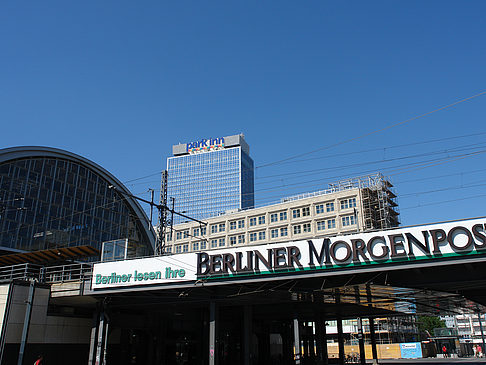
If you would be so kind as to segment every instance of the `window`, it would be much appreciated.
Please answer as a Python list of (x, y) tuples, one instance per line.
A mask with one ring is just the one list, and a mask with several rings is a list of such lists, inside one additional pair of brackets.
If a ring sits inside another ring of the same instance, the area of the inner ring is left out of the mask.
[(271, 232), (271, 236), (272, 240), (274, 238), (278, 238), (278, 229), (273, 229), (269, 232)]
[(356, 221), (355, 216), (344, 216), (346, 217), (342, 217), (342, 226), (346, 226), (355, 225), (356, 223)]
[(168, 232), (166, 235), (168, 241), (172, 241), (172, 232)]
[(217, 233), (217, 225), (211, 225), (211, 234), (213, 234)]
[(278, 220), (278, 215), (277, 213), (273, 213), (270, 215), (270, 219), (271, 223), (277, 222)]
[(296, 225), (294, 226), (293, 227), (293, 233), (294, 235), (299, 234), (301, 234), (301, 225)]
[(329, 202), (331, 203), (326, 203), (326, 212), (333, 212), (334, 210), (334, 202)]
[(207, 242), (206, 241), (202, 241), (201, 240), (200, 245), (201, 250), (205, 250), (207, 245)]
[(231, 221), (230, 224), (230, 230), (235, 230), (237, 226), (237, 222), (235, 221)]
[(287, 213), (285, 210), (284, 212), (280, 212), (280, 221), (284, 221), (287, 220)]
[(184, 254), (186, 251), (187, 253), (189, 248), (188, 244), (184, 244), (183, 246), (183, 250)]
[(262, 231), (258, 233), (258, 239), (261, 240), (265, 240), (266, 236), (266, 232), (264, 231)]
[(171, 253), (172, 251), (172, 246), (169, 246), (165, 248), (165, 252), (167, 253)]
[(250, 217), (249, 224), (251, 226), (256, 226), (257, 222), (257, 221), (256, 217), (252, 217), (251, 219)]
[(328, 229), (332, 229), (336, 228), (336, 224), (335, 219), (331, 219), (327, 220), (327, 227)]
[(295, 220), (295, 218), (299, 218), (300, 216), (300, 209), (294, 209), (292, 212), (292, 216)]
[(326, 221), (320, 221), (318, 222), (317, 223), (317, 229), (318, 231), (322, 231), (325, 230), (326, 225), (325, 222)]
[(181, 245), (177, 245), (176, 248), (176, 253), (181, 253), (182, 251), (182, 246)]
[(306, 207), (302, 208), (302, 216), (310, 216), (310, 209), (309, 207)]
[(287, 236), (288, 236), (288, 228), (286, 227), (282, 227), (284, 228), (280, 228), (280, 236), (284, 237)]
[(199, 237), (200, 232), (200, 228), (193, 228), (193, 236), (197, 237), (198, 235)]
[(217, 239), (212, 239), (211, 242), (211, 248), (216, 248), (217, 246)]
[(249, 234), (249, 238), (250, 242), (253, 242), (257, 240), (257, 233), (253, 232)]
[(242, 220), (239, 220), (238, 223), (238, 229), (241, 229), (245, 227), (245, 222), (242, 218)]
[(219, 247), (224, 247), (225, 245), (225, 238), (220, 238), (219, 241)]
[(356, 207), (356, 198), (352, 198), (348, 199), (345, 199), (340, 201), (341, 206), (340, 204), (341, 209), (346, 209)]
[(307, 223), (303, 224), (303, 232), (306, 233), (310, 233), (311, 231), (311, 225), (310, 223)]
[(245, 235), (239, 235), (238, 238), (238, 244), (244, 244), (245, 242)]
[(237, 237), (235, 236), (231, 236), (230, 239), (230, 245), (235, 245), (237, 242)]
[(206, 235), (206, 227), (200, 227), (201, 235), (202, 236)]
[(193, 251), (198, 251), (199, 249), (199, 242), (195, 242), (197, 243), (193, 243)]
[(188, 238), (189, 236), (189, 230), (184, 230), (183, 232), (183, 236), (184, 238)]
[(318, 204), (320, 205), (316, 205), (316, 214), (320, 214), (324, 213), (324, 204)]
[(219, 232), (224, 232), (225, 230), (225, 223), (220, 223), (219, 226)]
[(260, 225), (265, 224), (265, 216), (259, 216), (258, 219), (258, 224)]

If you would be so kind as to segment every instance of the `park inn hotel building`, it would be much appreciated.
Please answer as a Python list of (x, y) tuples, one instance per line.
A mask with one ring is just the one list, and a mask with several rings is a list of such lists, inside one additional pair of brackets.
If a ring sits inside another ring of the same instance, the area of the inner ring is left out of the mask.
[[(174, 224), (172, 228), (168, 227), (165, 236), (166, 240), (164, 252), (169, 253), (181, 253), (237, 246), (294, 241), (350, 233), (397, 227), (399, 223), (395, 193), (391, 191), (392, 185), (385, 177), (379, 174), (344, 180), (329, 185), (327, 189), (282, 199), (280, 203), (261, 207), (253, 208), (253, 162), (249, 156), (249, 148), (242, 135), (209, 140), (173, 146), (174, 157), (168, 158), (168, 199), (175, 198), (175, 210), (207, 223), (207, 225), (174, 217)], [(208, 205), (214, 206), (212, 210), (207, 209)], [(208, 184), (204, 183), (204, 178), (208, 178)], [(219, 198), (209, 196), (219, 194)]]

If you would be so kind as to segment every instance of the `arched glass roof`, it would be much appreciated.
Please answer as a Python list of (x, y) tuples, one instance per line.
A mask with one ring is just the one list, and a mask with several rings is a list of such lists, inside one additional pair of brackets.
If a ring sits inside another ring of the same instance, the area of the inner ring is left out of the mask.
[(0, 150), (0, 251), (30, 251), (66, 247), (90, 245), (100, 250), (102, 242), (118, 239), (128, 239), (132, 250), (132, 256), (143, 256), (152, 253), (155, 241), (155, 234), (147, 217), (137, 201), (119, 192), (129, 193), (128, 189), (110, 173), (98, 165), (80, 156), (59, 149), (44, 147), (14, 147)]

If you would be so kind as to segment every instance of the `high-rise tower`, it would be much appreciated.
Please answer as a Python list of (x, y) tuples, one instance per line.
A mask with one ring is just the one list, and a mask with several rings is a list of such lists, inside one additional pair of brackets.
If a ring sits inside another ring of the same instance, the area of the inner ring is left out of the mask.
[[(168, 205), (172, 204), (170, 199), (175, 199), (175, 210), (197, 219), (203, 219), (233, 210), (249, 208), (254, 207), (254, 164), (249, 155), (249, 147), (242, 134), (225, 137), (203, 139), (190, 143), (173, 145), (173, 157), (169, 157), (167, 161), (168, 181), (167, 189)], [(174, 224), (182, 223), (185, 219), (174, 215)]]

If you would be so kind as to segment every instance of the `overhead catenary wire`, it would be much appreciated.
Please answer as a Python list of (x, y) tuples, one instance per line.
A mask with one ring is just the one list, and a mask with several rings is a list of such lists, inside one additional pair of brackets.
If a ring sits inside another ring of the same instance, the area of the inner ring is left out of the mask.
[[(323, 159), (340, 157), (352, 155), (361, 155), (368, 152), (374, 152), (386, 150), (390, 150), (400, 148), (433, 143), (462, 139), (470, 137), (476, 137), (486, 135), (486, 132), (477, 132), (477, 133), (441, 138), (403, 144), (394, 145), (390, 145), (382, 147), (361, 150), (336, 154), (314, 157), (308, 159), (293, 161), (292, 162), (301, 162), (309, 160)], [(142, 180), (146, 178), (161, 174), (161, 172), (156, 173), (122, 182), (127, 186), (133, 186), (147, 184), (159, 184), (161, 180), (153, 180), (131, 184), (129, 184), (130, 182)], [(279, 174), (263, 176), (256, 176), (254, 180), (260, 180), (277, 177), (288, 175), (288, 173), (284, 174)], [(290, 174), (295, 175), (305, 172), (294, 171)], [(172, 187), (176, 187), (179, 185), (172, 185)]]
[[(322, 156), (310, 157), (306, 159), (302, 159), (290, 161), (287, 163), (301, 163), (303, 162), (317, 160), (355, 155), (359, 155), (370, 152), (387, 151), (400, 148), (409, 147), (440, 142), (462, 139), (470, 137), (476, 137), (486, 135), (486, 132), (479, 132), (465, 135), (448, 137), (415, 142), (403, 144), (393, 145), (361, 150), (334, 154), (329, 154)], [(255, 179), (264, 179), (268, 177), (272, 177), (273, 175), (268, 176), (259, 176)]]
[(459, 100), (441, 107), (437, 108), (433, 110), (407, 119), (399, 122), (393, 123), (383, 128), (377, 129), (359, 136), (347, 139), (337, 143), (328, 145), (314, 150), (298, 154), (279, 160), (258, 166), (255, 168), (262, 168), (275, 165), (284, 162), (297, 158), (305, 156), (316, 152), (329, 149), (345, 144), (382, 132), (399, 126), (427, 116), (432, 114), (452, 107), (462, 103), (479, 97), (486, 94), (486, 90), (476, 94)]
[[(387, 164), (407, 158), (415, 158), (435, 154), (445, 154), (462, 149), (466, 150), (479, 149), (474, 146), (481, 146), (483, 143), (477, 143), (472, 145), (470, 144), (435, 151), (412, 155), (366, 162), (358, 164), (339, 166), (332, 168), (325, 168), (324, 171), (317, 171), (323, 169), (316, 169), (298, 172), (294, 170), (291, 174), (287, 174), (292, 178), (296, 178), (300, 175), (307, 174), (310, 176), (324, 173), (330, 170), (334, 171), (350, 169), (354, 172), (340, 175), (336, 175), (332, 177), (326, 176), (321, 178), (310, 180), (306, 180), (305, 184), (299, 183), (289, 183), (288, 180), (275, 179), (275, 184), (268, 188), (255, 189), (254, 193), (276, 191), (283, 192), (287, 191), (286, 196), (297, 193), (290, 193), (290, 191), (295, 189), (316, 186), (321, 188), (323, 179), (329, 180), (333, 179), (346, 178), (350, 176), (356, 176), (379, 171), (390, 177), (394, 177), (409, 172), (418, 171), (425, 168), (430, 168), (448, 161), (453, 162), (462, 159), (449, 156), (444, 158), (432, 159), (407, 164), (379, 167), (375, 169), (356, 172), (356, 167), (362, 167), (367, 164), (375, 164), (379, 165)], [(343, 154), (340, 155), (354, 154), (366, 151), (373, 151), (388, 150), (429, 143), (436, 143), (473, 137), (477, 137), (486, 134), (486, 132), (479, 132), (481, 133), (468, 134), (443, 138), (439, 138), (423, 141), (377, 148)], [(282, 193), (277, 196), (266, 196), (257, 200), (256, 206), (260, 206), (264, 202), (282, 198)], [(198, 202), (204, 204), (210, 204), (209, 197), (199, 196)], [(272, 179), (273, 175), (262, 177), (257, 177), (256, 180)], [(308, 184), (315, 181), (318, 184)], [(257, 187), (262, 185), (257, 183)], [(325, 159), (330, 156), (324, 156)], [(274, 200), (272, 202), (279, 202)]]
[(447, 200), (443, 200), (435, 202), (421, 204), (415, 205), (417, 206), (401, 207), (400, 209), (401, 211), (406, 210), (412, 209), (421, 208), (425, 206), (430, 206), (444, 204), (460, 201), (482, 197), (486, 197), (486, 194), (480, 194), (478, 195), (471, 196)]
[[(408, 171), (416, 170), (418, 168), (422, 169), (431, 166), (435, 166), (440, 163), (445, 163), (455, 161), (460, 158), (472, 157), (477, 155), (486, 153), (486, 149), (484, 150), (478, 151), (471, 153), (454, 155), (440, 158), (437, 158), (414, 162), (389, 167), (381, 169), (382, 172), (390, 171), (385, 175), (392, 176), (402, 174)], [(304, 185), (300, 182), (289, 184), (283, 186), (275, 186), (263, 189), (255, 189), (255, 192), (266, 192), (288, 190), (292, 187), (297, 187), (301, 188), (306, 186), (309, 187), (309, 184)], [(193, 203), (203, 204), (206, 200), (210, 205), (210, 201), (206, 198), (200, 197), (196, 199), (193, 199)], [(360, 176), (367, 173), (376, 172), (377, 169), (361, 171), (358, 175)], [(322, 178), (309, 180), (306, 182), (319, 182), (318, 186), (322, 186)], [(331, 179), (339, 178), (350, 175), (339, 175), (337, 176), (327, 177)], [(220, 195), (220, 197), (229, 197), (233, 195), (227, 194), (229, 195)], [(341, 168), (333, 168), (332, 171), (338, 170)]]

